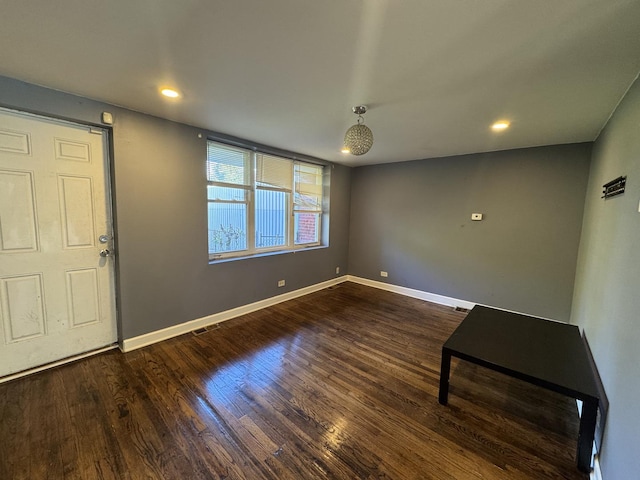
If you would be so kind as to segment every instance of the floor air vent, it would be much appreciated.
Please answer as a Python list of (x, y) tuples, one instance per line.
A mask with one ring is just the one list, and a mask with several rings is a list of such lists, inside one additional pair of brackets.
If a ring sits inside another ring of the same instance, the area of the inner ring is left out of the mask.
[(218, 324), (214, 324), (206, 327), (202, 327), (191, 331), (192, 334), (196, 336), (206, 333), (206, 332), (219, 329), (220, 325)]

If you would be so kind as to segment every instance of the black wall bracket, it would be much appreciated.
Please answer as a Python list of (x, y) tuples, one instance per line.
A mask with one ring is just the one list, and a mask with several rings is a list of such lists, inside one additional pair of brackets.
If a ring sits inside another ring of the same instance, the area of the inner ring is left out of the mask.
[(621, 176), (603, 185), (603, 196), (600, 198), (608, 198), (622, 194), (625, 190), (626, 180), (626, 176)]

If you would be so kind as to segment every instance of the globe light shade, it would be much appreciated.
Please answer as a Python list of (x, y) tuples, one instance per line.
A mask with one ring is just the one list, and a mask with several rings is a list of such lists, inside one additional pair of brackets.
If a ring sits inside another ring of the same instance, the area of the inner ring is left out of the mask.
[(373, 145), (373, 133), (365, 124), (357, 123), (349, 128), (346, 132), (344, 140), (344, 146), (349, 149), (349, 152), (353, 155), (362, 155), (367, 153)]

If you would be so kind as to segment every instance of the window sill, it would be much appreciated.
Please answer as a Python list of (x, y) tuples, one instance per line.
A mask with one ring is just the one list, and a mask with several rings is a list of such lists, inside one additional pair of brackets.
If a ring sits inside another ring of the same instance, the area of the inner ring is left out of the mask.
[(273, 251), (257, 253), (247, 255), (231, 256), (224, 257), (218, 258), (209, 258), (209, 265), (231, 262), (239, 260), (245, 260), (249, 259), (262, 257), (296, 253), (313, 250), (318, 250), (328, 248), (328, 246), (324, 245), (315, 245), (315, 246), (295, 248), (293, 249)]

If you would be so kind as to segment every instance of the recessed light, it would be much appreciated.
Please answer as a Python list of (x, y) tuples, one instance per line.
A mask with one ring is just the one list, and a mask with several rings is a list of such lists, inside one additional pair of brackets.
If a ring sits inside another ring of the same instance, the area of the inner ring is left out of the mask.
[(495, 123), (490, 127), (495, 131), (501, 131), (506, 129), (510, 126), (510, 122), (506, 121), (499, 121)]
[(342, 147), (341, 152), (344, 154), (348, 154), (350, 153), (350, 149), (345, 146), (346, 147)]
[(177, 91), (173, 89), (169, 88), (162, 88), (160, 92), (162, 95), (171, 98), (176, 98), (180, 97), (180, 93)]

